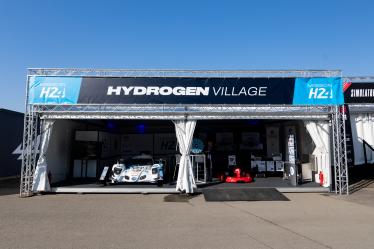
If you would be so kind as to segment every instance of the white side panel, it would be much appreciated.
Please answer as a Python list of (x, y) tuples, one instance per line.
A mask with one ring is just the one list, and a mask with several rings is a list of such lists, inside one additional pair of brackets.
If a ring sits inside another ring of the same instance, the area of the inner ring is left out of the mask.
[(324, 182), (320, 183), (318, 173), (316, 178), (315, 176), (315, 181), (319, 183), (325, 187), (329, 187), (331, 183), (331, 163), (330, 154), (331, 156), (330, 149), (330, 131), (329, 124), (326, 122), (306, 121), (305, 123), (308, 132), (313, 140), (316, 147), (313, 153), (314, 159), (314, 163), (316, 166), (318, 172), (322, 172), (324, 176)]
[[(374, 148), (374, 115), (370, 113), (371, 114), (365, 113), (354, 113), (350, 115), (350, 119), (352, 132), (352, 137), (354, 152), (354, 165), (361, 165), (365, 163), (365, 159), (363, 143), (364, 140), (370, 145)], [(366, 146), (366, 154), (368, 163), (374, 163), (374, 152)]]
[(50, 170), (52, 175), (52, 183), (53, 183), (65, 180), (68, 174), (69, 174), (71, 161), (70, 160), (71, 147), (74, 136), (75, 136), (74, 131), (77, 129), (84, 129), (85, 125), (74, 121), (64, 120), (56, 120), (54, 126), (54, 131), (51, 137), (50, 143), (47, 155), (48, 166), (48, 170)]

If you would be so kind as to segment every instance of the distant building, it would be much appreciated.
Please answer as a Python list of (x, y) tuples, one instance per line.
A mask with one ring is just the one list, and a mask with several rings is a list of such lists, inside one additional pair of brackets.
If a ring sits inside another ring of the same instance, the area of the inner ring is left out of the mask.
[(9, 110), (0, 108), (0, 172), (0, 178), (15, 176), (19, 176), (21, 171), (21, 160), (20, 160), (23, 129), (24, 119), (24, 114), (19, 112)]

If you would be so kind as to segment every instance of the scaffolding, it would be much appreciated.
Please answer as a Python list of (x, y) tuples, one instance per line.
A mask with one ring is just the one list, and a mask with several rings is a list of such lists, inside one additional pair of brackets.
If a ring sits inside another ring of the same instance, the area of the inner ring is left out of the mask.
[[(23, 148), (20, 191), (20, 197), (32, 196), (32, 183), (37, 161), (38, 145), (37, 141), (40, 119), (132, 119), (169, 120), (188, 119), (192, 120), (223, 119), (286, 119), (309, 120), (329, 120), (332, 126), (333, 142), (333, 165), (335, 176), (335, 194), (348, 194), (348, 176), (346, 154), (345, 127), (344, 118), (345, 120), (344, 106), (305, 106), (283, 105), (184, 105), (141, 105), (107, 104), (103, 105), (93, 104), (55, 105), (51, 104), (33, 105), (28, 103), (28, 82), (26, 83), (26, 109), (24, 123)], [(297, 70), (269, 71), (256, 70), (252, 71), (240, 70), (233, 71), (223, 70), (137, 70), (71, 69), (29, 69), (27, 77), (34, 76), (79, 76), (112, 77), (228, 77), (241, 77), (245, 78), (258, 77), (264, 77), (268, 78), (277, 77), (341, 77), (341, 72), (337, 70)]]

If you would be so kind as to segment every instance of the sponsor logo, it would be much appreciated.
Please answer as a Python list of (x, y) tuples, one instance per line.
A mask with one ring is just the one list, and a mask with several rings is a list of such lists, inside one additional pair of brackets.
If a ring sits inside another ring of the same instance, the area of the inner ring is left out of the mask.
[(346, 92), (348, 89), (352, 84), (352, 82), (344, 82), (343, 85), (343, 92)]
[[(16, 159), (18, 160), (22, 160), (23, 149), (22, 148), (22, 141), (15, 149), (12, 153), (14, 155), (18, 155), (20, 156)], [(40, 148), (39, 147), (40, 143), (40, 135), (38, 135), (36, 141), (35, 148)], [(38, 155), (39, 153), (39, 149), (37, 149), (36, 152)]]
[(350, 97), (361, 98), (367, 98), (374, 97), (374, 89), (352, 89), (351, 88)]
[(310, 87), (308, 97), (310, 99), (332, 99), (333, 97), (333, 92), (331, 88), (330, 87), (326, 88), (327, 87), (322, 87), (308, 86)]
[(65, 84), (57, 83), (43, 83), (42, 85), (41, 83), (41, 88), (39, 96), (39, 98), (47, 98), (54, 99), (65, 98)]
[(29, 82), (29, 98), (28, 100), (30, 104), (48, 103), (51, 104), (73, 104), (77, 103), (78, 98), (80, 89), (81, 81), (81, 77), (49, 77), (37, 76), (35, 77), (30, 77)]

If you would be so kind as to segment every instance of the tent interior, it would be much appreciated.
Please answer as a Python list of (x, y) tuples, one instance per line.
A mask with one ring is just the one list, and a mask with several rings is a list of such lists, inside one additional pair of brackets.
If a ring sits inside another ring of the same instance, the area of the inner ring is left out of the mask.
[[(295, 134), (295, 158), (300, 170), (298, 185), (314, 183), (310, 186), (319, 186), (320, 179), (319, 175), (322, 171), (324, 175), (323, 187), (329, 187), (331, 183), (330, 140), (328, 123), (320, 121), (311, 122), (298, 120), (197, 120), (191, 154), (195, 181), (202, 184), (217, 182), (234, 167), (240, 167), (244, 172), (249, 172), (255, 180), (252, 184), (266, 180), (274, 180), (283, 185), (285, 181), (285, 164), (289, 157), (289, 134)], [(98, 182), (105, 166), (109, 166), (109, 172), (113, 165), (122, 159), (125, 161), (137, 155), (148, 154), (152, 156), (154, 161), (159, 161), (163, 163), (164, 177), (164, 186), (175, 186), (178, 173), (178, 147), (174, 122), (167, 120), (55, 120), (52, 129), (46, 155), (48, 177), (52, 187), (57, 186), (64, 186)], [(132, 184), (120, 184), (126, 188)]]

